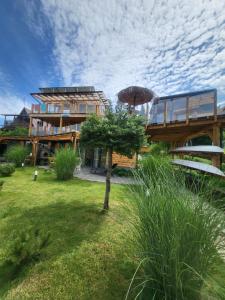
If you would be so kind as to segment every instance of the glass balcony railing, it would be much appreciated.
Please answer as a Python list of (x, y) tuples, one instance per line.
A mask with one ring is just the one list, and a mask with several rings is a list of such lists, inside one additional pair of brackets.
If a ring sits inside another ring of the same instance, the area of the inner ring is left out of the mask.
[(33, 104), (32, 107), (32, 114), (59, 114), (67, 115), (74, 114), (88, 114), (95, 113), (99, 115), (105, 114), (104, 113), (105, 109), (105, 105), (85, 104), (82, 103), (75, 106), (71, 105), (51, 104), (36, 104), (38, 105)]
[(151, 108), (149, 116), (149, 124), (167, 124), (177, 122), (187, 122), (190, 120), (194, 120), (204, 118), (208, 118), (212, 117), (217, 114), (216, 105), (217, 100), (216, 99), (215, 92), (207, 92), (203, 93), (199, 93), (196, 95), (190, 95), (183, 97), (179, 97), (169, 98), (171, 97), (160, 99), (156, 99)]

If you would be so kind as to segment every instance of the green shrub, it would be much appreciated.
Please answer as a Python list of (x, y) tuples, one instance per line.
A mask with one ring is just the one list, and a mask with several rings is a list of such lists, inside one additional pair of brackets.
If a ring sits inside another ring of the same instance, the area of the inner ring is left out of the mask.
[(130, 187), (134, 201), (135, 222), (133, 222), (134, 235), (140, 259), (140, 263), (139, 267), (143, 272), (137, 271), (138, 277), (141, 278), (141, 283), (135, 276), (128, 291), (128, 295), (136, 281), (136, 294), (140, 293), (142, 299), (150, 299), (159, 300), (163, 299), (172, 300), (186, 300), (190, 299), (197, 300), (201, 299), (202, 290), (208, 279), (212, 275), (220, 257), (218, 253), (223, 249), (223, 240), (222, 233), (225, 228), (224, 217), (221, 213), (199, 197), (186, 189), (183, 176), (178, 177), (166, 159), (150, 157), (136, 172), (135, 177), (137, 184)]
[(11, 146), (6, 152), (5, 157), (8, 162), (11, 162), (15, 164), (17, 168), (18, 167), (21, 167), (24, 162), (26, 158), (29, 153), (29, 149), (26, 147), (19, 145), (13, 145), (15, 146)]
[(78, 163), (79, 161), (79, 159), (77, 155), (74, 151), (74, 150), (70, 148), (65, 148), (67, 149), (61, 149), (56, 152), (55, 162), (55, 169), (57, 177), (57, 179), (62, 180), (67, 180), (72, 178), (75, 167)]
[(4, 181), (2, 180), (0, 180), (0, 192), (2, 190), (4, 183)]
[(8, 130), (0, 130), (0, 136), (28, 136), (28, 128), (18, 127), (14, 128), (16, 129)]
[(0, 166), (0, 176), (7, 177), (5, 176), (10, 176), (11, 174), (15, 172), (15, 167), (13, 163), (1, 163)]
[(158, 142), (160, 143), (155, 143), (150, 145), (150, 153), (153, 155), (160, 155), (167, 154), (169, 149), (169, 145), (168, 144), (163, 142)]
[(5, 266), (8, 266), (8, 270), (9, 269), (15, 274), (23, 268), (29, 264), (35, 262), (39, 261), (41, 257), (44, 253), (45, 248), (49, 245), (50, 235), (49, 233), (45, 233), (38, 229), (32, 230), (34, 229), (28, 229), (19, 233), (14, 239), (8, 251), (8, 256), (5, 262)]

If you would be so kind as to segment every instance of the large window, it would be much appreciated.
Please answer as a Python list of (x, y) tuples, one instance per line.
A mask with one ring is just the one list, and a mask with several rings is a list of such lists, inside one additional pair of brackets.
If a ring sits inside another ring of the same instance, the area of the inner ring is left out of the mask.
[(214, 115), (214, 93), (212, 92), (208, 93), (207, 93), (189, 97), (189, 118), (192, 119), (210, 116)]
[(183, 97), (181, 98), (167, 99), (167, 103), (166, 105), (167, 109), (166, 114), (166, 122), (172, 122), (181, 121), (185, 121), (186, 119), (186, 98)]
[(60, 113), (61, 111), (61, 105), (57, 104), (49, 104), (48, 107), (48, 112), (51, 113)]
[(69, 103), (65, 103), (64, 105), (63, 112), (65, 114), (70, 114), (70, 104)]
[(96, 111), (96, 105), (90, 104), (91, 105), (87, 105), (87, 112), (90, 113), (95, 113)]
[(86, 104), (79, 104), (79, 113), (86, 113)]
[(150, 115), (150, 123), (155, 124), (160, 124), (164, 123), (164, 100), (156, 100), (153, 104), (151, 108)]

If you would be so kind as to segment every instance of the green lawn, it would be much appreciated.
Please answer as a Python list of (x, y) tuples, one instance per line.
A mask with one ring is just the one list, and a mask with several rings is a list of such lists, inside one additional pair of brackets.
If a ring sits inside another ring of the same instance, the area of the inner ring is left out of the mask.
[(0, 281), (0, 299), (61, 299), (88, 299), (107, 300), (124, 299), (130, 280), (137, 265), (130, 241), (130, 230), (127, 219), (128, 217), (124, 205), (127, 199), (125, 187), (113, 184), (111, 195), (111, 206), (109, 214), (100, 214), (104, 192), (104, 184), (87, 182), (76, 179), (65, 182), (56, 181), (54, 174), (50, 174), (40, 170), (37, 182), (32, 181), (33, 168), (28, 168), (24, 170), (18, 170), (10, 177), (4, 178), (5, 184), (0, 195), (0, 232), (1, 236), (0, 255), (1, 265), (7, 256), (7, 250), (15, 236), (22, 230), (33, 228), (39, 228), (51, 234), (50, 243), (47, 248), (45, 257), (39, 262), (28, 266), (20, 272), (14, 280), (9, 280), (1, 276)]

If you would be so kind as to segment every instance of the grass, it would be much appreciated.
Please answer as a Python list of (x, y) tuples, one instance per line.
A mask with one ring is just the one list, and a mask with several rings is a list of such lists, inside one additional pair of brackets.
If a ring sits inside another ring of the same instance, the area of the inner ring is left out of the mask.
[[(224, 238), (225, 225), (223, 213), (215, 209), (204, 201), (199, 197), (186, 189), (181, 173), (177, 174), (173, 169), (168, 159), (160, 157), (155, 158), (150, 156), (142, 162), (143, 167), (136, 173), (135, 177), (140, 184), (131, 187), (135, 200), (135, 210), (137, 219), (134, 225), (134, 230), (142, 268), (145, 272), (142, 276), (142, 284), (138, 278), (137, 292), (143, 297), (140, 299), (169, 300), (187, 300), (191, 299), (196, 300), (202, 299), (203, 289), (205, 290), (208, 285), (208, 281), (213, 275), (219, 263), (221, 263), (221, 254), (224, 248), (225, 241)], [(217, 287), (213, 286), (217, 289), (214, 292), (214, 299), (225, 299), (225, 291), (223, 285)]]
[[(111, 191), (111, 208), (107, 214), (101, 214), (102, 203), (105, 187), (104, 183), (95, 183), (74, 179), (64, 182), (56, 180), (55, 174), (40, 170), (37, 182), (32, 181), (33, 168), (18, 169), (11, 177), (5, 177), (3, 189), (0, 193), (0, 234), (1, 238), (0, 253), (0, 299), (5, 300), (50, 299), (59, 300), (69, 299), (90, 300), (120, 300), (124, 299), (133, 275), (139, 263), (139, 254), (136, 247), (133, 243), (133, 235), (129, 222), (134, 220), (131, 213), (125, 209), (128, 205), (131, 209), (128, 199), (132, 200), (125, 187), (118, 185), (113, 185)], [(21, 231), (37, 229), (50, 234), (49, 244), (46, 248), (44, 257), (38, 262), (26, 265), (13, 280), (2, 267), (8, 255), (12, 243)], [(225, 275), (220, 271), (225, 269), (224, 263), (220, 262), (202, 292), (202, 300), (223, 299), (215, 296), (214, 290), (220, 287), (225, 280)], [(138, 275), (143, 275), (145, 271), (141, 265)], [(133, 299), (136, 292), (132, 290), (129, 299)]]
[[(7, 253), (14, 236), (27, 228), (37, 228), (50, 233), (50, 242), (46, 250), (45, 258), (38, 263), (29, 265), (20, 272), (16, 278), (12, 280), (0, 274), (0, 299), (99, 299), (123, 299), (131, 277), (136, 267), (136, 262), (129, 242), (129, 230), (126, 213), (123, 208), (123, 204), (126, 199), (125, 187), (113, 184), (111, 196), (111, 209), (109, 213), (104, 215), (100, 214), (104, 192), (105, 184), (88, 182), (75, 179), (64, 182), (57, 181), (54, 175), (40, 170), (37, 182), (32, 181), (33, 168), (19, 169), (10, 178), (4, 178), (5, 183), (3, 189), (0, 193), (0, 234), (2, 242), (0, 246), (0, 261), (1, 265), (7, 257)], [(0, 273), (3, 272), (0, 267)]]

